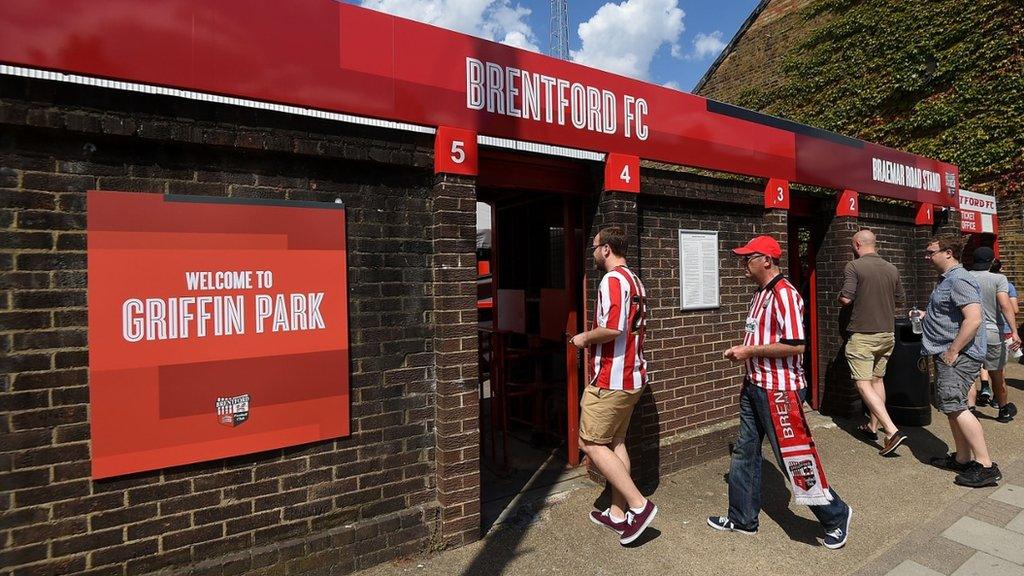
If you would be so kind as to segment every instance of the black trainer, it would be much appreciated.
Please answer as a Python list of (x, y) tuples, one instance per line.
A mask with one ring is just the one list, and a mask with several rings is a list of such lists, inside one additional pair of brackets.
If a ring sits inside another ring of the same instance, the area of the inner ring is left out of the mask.
[(949, 453), (944, 456), (934, 457), (929, 461), (931, 465), (941, 469), (959, 472), (963, 472), (977, 463), (972, 460), (966, 463), (961, 463), (956, 460), (956, 453)]
[(977, 396), (977, 404), (980, 406), (984, 406), (988, 405), (993, 398), (992, 390), (988, 381), (982, 381), (980, 390)]
[(1013, 420), (1017, 413), (1017, 407), (1011, 402), (1004, 406), (1000, 407), (998, 415), (996, 418), (997, 421), (1003, 423), (1007, 423)]
[(959, 485), (975, 488), (997, 485), (998, 481), (1003, 478), (997, 464), (993, 462), (991, 466), (986, 468), (979, 465), (971, 467), (956, 476), (954, 482)]

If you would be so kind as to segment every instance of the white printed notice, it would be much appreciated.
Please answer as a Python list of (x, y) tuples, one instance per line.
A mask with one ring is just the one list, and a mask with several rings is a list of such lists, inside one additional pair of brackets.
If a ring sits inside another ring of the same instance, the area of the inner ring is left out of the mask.
[(716, 308), (720, 306), (719, 279), (718, 232), (709, 231), (679, 230), (679, 241), (680, 305), (682, 310), (690, 310)]

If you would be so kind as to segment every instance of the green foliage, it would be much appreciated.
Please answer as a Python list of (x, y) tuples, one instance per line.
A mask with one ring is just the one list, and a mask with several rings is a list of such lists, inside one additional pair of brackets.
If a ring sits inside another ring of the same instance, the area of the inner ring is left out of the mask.
[(789, 50), (782, 64), (783, 86), (774, 90), (748, 89), (738, 95), (737, 105), (957, 164), (965, 187), (980, 191), (1024, 194), (1024, 3), (1019, 0), (818, 0), (797, 15), (806, 22), (819, 17), (826, 22)]

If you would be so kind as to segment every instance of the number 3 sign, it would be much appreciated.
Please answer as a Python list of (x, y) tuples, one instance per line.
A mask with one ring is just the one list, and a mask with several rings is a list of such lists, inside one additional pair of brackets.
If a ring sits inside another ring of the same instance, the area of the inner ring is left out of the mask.
[(607, 153), (604, 176), (604, 190), (636, 193), (640, 193), (639, 157), (630, 155)]
[(836, 216), (846, 216), (859, 217), (859, 202), (858, 193), (852, 190), (844, 190), (836, 207)]
[(771, 208), (788, 210), (790, 207), (790, 195), (789, 182), (781, 179), (771, 178), (766, 185), (764, 197), (764, 208)]
[(473, 176), (478, 175), (478, 159), (477, 136), (474, 131), (440, 126), (437, 130), (435, 139), (434, 164), (435, 174), (443, 173)]

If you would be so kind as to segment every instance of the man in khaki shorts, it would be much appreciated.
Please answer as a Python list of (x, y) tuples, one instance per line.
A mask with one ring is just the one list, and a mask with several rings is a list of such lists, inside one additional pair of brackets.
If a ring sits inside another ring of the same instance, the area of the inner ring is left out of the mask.
[(592, 246), (595, 265), (604, 274), (598, 290), (594, 329), (572, 336), (571, 342), (578, 348), (591, 347), (594, 377), (585, 390), (581, 404), (580, 447), (587, 455), (591, 463), (608, 481), (612, 489), (612, 504), (607, 510), (591, 512), (591, 520), (618, 533), (620, 544), (626, 545), (635, 541), (652, 522), (657, 512), (657, 507), (640, 493), (630, 475), (630, 462), (625, 445), (625, 437), (633, 410), (647, 381), (646, 362), (643, 356), (643, 348), (646, 320), (646, 292), (640, 280), (625, 264), (626, 238), (621, 228), (612, 227), (601, 230), (593, 240)]
[(877, 254), (875, 234), (865, 228), (852, 236), (851, 247), (857, 258), (846, 266), (844, 283), (838, 299), (845, 306), (853, 306), (848, 330), (852, 333), (846, 345), (846, 357), (859, 393), (870, 413), (870, 421), (859, 429), (877, 440), (877, 430), (881, 427), (885, 435), (883, 445), (879, 452), (883, 456), (892, 454), (900, 444), (906, 441), (906, 435), (897, 429), (886, 410), (884, 380), (887, 362), (894, 348), (894, 317), (897, 301), (903, 301), (904, 295), (897, 268)]

